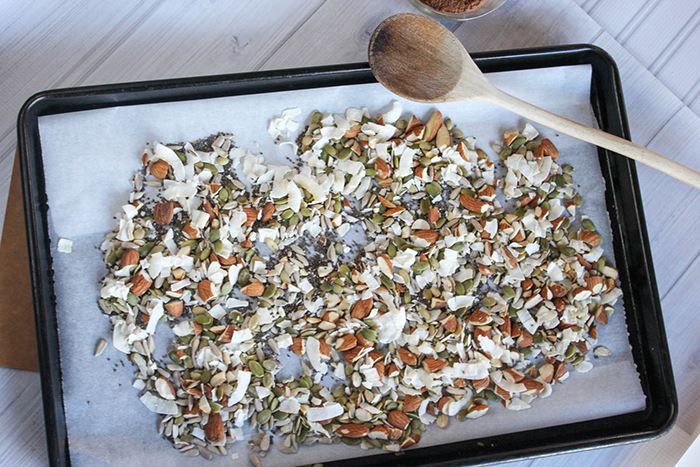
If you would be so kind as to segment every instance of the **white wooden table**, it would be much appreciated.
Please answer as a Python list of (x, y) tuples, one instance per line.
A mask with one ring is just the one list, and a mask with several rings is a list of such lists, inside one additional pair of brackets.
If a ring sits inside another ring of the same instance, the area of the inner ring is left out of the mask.
[[(273, 0), (269, 1), (179, 0), (123, 0), (115, 3), (90, 0), (1, 0), (0, 5), (0, 220), (4, 215), (15, 144), (15, 120), (21, 104), (33, 93), (49, 88), (360, 61), (364, 61), (368, 37), (380, 20), (399, 11), (413, 11), (405, 0)], [(700, 128), (700, 1), (672, 0), (509, 0), (501, 10), (478, 21), (451, 25), (470, 51), (588, 42), (599, 45), (612, 54), (620, 67), (634, 141), (699, 170)], [(679, 420), (669, 435), (650, 442), (509, 464), (517, 466), (673, 466), (700, 431), (700, 404), (694, 403), (700, 395), (700, 321), (695, 317), (700, 299), (700, 209), (700, 192), (644, 167), (639, 167), (640, 182), (680, 401)], [(0, 466), (45, 465), (47, 461), (38, 373), (0, 369)]]

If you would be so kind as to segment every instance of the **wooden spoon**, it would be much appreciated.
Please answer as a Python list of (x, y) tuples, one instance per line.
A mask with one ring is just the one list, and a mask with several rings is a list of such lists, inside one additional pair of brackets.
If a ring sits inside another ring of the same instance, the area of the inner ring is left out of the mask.
[(393, 93), (410, 100), (432, 103), (454, 101), (479, 101), (492, 103), (558, 131), (607, 149), (645, 164), (696, 188), (700, 188), (700, 173), (695, 171), (650, 150), (626, 140), (564, 118), (525, 102), (500, 90), (490, 83), (453, 33), (436, 21), (419, 14), (405, 13), (392, 16), (381, 23), (374, 32), (369, 45), (369, 63), (376, 79)]

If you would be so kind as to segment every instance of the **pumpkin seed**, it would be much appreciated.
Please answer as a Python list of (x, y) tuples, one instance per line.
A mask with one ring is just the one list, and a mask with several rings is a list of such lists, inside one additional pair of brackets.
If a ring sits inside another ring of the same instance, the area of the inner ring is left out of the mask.
[(258, 377), (263, 377), (264, 375), (264, 370), (261, 364), (254, 360), (252, 360), (248, 362), (249, 367), (252, 374)]
[(268, 409), (266, 409), (260, 412), (259, 412), (256, 418), (256, 420), (259, 425), (263, 425), (267, 423), (270, 419), (272, 415), (272, 412)]
[(262, 297), (268, 299), (272, 298), (275, 294), (276, 292), (276, 288), (275, 284), (271, 284), (267, 285), (263, 292)]

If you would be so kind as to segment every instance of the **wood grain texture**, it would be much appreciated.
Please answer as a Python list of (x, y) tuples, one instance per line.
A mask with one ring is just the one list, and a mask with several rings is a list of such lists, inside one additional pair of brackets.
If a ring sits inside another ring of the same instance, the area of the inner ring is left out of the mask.
[(700, 47), (697, 46), (700, 40), (700, 3), (686, 0), (627, 0), (623, 3), (618, 0), (576, 0), (581, 7), (678, 97), (697, 114), (700, 114)]
[[(118, 2), (95, 2), (91, 0), (37, 1), (4, 0), (0, 22), (0, 218), (3, 218), (15, 144), (14, 125), (19, 106), (34, 92), (54, 87), (335, 63), (365, 61), (368, 36), (385, 16), (414, 9), (404, 0), (384, 0), (380, 2), (330, 0), (271, 2), (244, 1), (126, 0)], [(481, 20), (450, 26), (470, 51), (593, 41), (612, 54), (620, 67), (634, 141), (699, 169), (695, 153), (700, 127), (696, 115), (678, 98), (691, 99), (692, 111), (700, 108), (700, 90), (695, 85), (699, 65), (692, 52), (700, 48), (700, 39), (691, 21), (685, 29), (670, 13), (654, 14), (654, 8), (667, 8), (685, 0), (578, 0), (509, 0), (505, 6)], [(681, 405), (680, 421), (668, 436), (645, 443), (507, 464), (511, 466), (672, 466), (700, 429), (699, 391), (700, 322), (696, 319), (700, 273), (697, 198), (678, 182), (640, 167), (640, 181)], [(18, 466), (47, 464), (38, 374), (0, 368), (0, 465)], [(635, 31), (650, 25), (680, 32), (681, 36), (658, 33), (674, 49), (657, 75), (664, 79), (680, 79), (670, 92), (635, 58), (640, 50), (627, 50), (614, 39), (618, 37), (637, 45)], [(585, 10), (598, 19), (599, 24), (587, 17)], [(678, 89), (689, 89), (683, 97)]]

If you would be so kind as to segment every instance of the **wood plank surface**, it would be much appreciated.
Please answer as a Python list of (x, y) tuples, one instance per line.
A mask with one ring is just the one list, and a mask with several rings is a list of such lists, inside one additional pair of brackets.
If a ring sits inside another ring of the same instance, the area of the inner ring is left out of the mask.
[[(324, 0), (271, 2), (244, 1), (124, 0), (117, 2), (96, 2), (92, 0), (38, 1), (4, 0), (0, 22), (0, 220), (4, 214), (15, 143), (14, 124), (19, 107), (33, 92), (58, 87), (360, 61), (366, 60), (366, 45), (373, 28), (388, 15), (414, 9), (404, 0), (384, 0), (380, 2)], [(700, 119), (696, 116), (700, 101), (700, 70), (697, 2), (678, 0), (510, 0), (499, 11), (477, 21), (449, 25), (471, 51), (592, 41), (612, 54), (620, 67), (634, 141), (700, 170), (700, 161), (694, 149), (700, 136)], [(694, 318), (700, 297), (700, 216), (697, 193), (663, 175), (639, 166), (640, 182), (681, 405), (680, 420), (669, 435), (651, 442), (507, 464), (511, 466), (672, 466), (700, 431), (699, 386), (700, 321)], [(46, 465), (46, 454), (38, 374), (0, 368), (0, 466)], [(659, 40), (647, 48), (643, 33), (648, 41)]]

